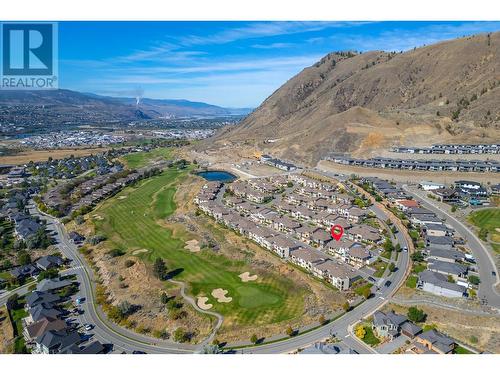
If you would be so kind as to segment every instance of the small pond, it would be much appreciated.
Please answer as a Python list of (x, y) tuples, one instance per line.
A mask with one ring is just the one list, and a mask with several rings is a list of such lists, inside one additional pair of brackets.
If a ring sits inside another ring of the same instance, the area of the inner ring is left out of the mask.
[(213, 171), (207, 170), (209, 171), (200, 172), (196, 174), (198, 175), (209, 181), (229, 182), (233, 181), (238, 177), (233, 174), (225, 171), (219, 171), (211, 170)]

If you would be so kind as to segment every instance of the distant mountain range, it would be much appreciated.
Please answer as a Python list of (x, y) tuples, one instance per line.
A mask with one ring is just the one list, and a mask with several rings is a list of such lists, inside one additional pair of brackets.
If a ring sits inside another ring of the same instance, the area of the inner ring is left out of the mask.
[(225, 108), (200, 102), (193, 102), (186, 100), (176, 100), (141, 98), (138, 105), (136, 98), (112, 97), (79, 92), (63, 89), (57, 90), (37, 91), (21, 90), (17, 91), (7, 90), (0, 91), (0, 107), (2, 107), (2, 118), (5, 122), (24, 120), (29, 122), (29, 118), (36, 118), (43, 121), (46, 114), (45, 121), (52, 121), (73, 123), (84, 122), (91, 122), (128, 121), (146, 119), (181, 117), (208, 117), (242, 115), (249, 113), (252, 109), (248, 108)]
[(213, 138), (206, 140), (201, 146), (208, 148), (243, 146), (312, 165), (330, 153), (348, 153), (359, 156), (366, 156), (394, 145), (424, 145), (447, 142), (500, 142), (500, 32), (465, 37), (419, 48), (402, 53), (375, 51), (363, 53), (343, 52), (331, 53), (287, 81), (238, 125), (223, 130)]

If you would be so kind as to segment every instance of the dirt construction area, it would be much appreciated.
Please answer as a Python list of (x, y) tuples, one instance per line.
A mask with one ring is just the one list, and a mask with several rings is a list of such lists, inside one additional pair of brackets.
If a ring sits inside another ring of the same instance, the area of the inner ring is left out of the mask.
[(398, 182), (414, 183), (418, 183), (422, 181), (432, 181), (446, 184), (450, 184), (457, 180), (465, 179), (486, 183), (494, 183), (499, 179), (496, 173), (481, 173), (469, 172), (465, 173), (436, 171), (437, 172), (403, 170), (376, 168), (372, 168), (343, 165), (328, 161), (321, 160), (317, 166), (318, 169), (334, 173), (349, 175), (354, 174), (365, 177), (377, 177)]

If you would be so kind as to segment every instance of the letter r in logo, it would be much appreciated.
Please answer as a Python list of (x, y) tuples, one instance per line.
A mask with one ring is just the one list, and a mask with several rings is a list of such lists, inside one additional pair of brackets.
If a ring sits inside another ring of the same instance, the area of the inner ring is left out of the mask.
[(18, 76), (27, 75), (36, 75), (40, 76), (53, 74), (53, 24), (46, 24), (2, 23), (2, 57), (3, 75), (14, 75)]

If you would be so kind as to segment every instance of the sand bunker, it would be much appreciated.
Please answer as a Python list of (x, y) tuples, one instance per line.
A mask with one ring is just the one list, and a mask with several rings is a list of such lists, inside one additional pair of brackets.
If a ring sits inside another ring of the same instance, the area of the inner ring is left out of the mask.
[(134, 250), (132, 253), (132, 255), (137, 255), (142, 253), (146, 253), (150, 250), (144, 249), (137, 249), (139, 250)]
[(205, 303), (208, 301), (208, 297), (198, 297), (197, 302), (198, 307), (202, 309), (203, 310), (208, 310), (213, 307), (213, 306), (214, 305)]
[(186, 246), (183, 248), (188, 250), (191, 252), (199, 252), (200, 250), (199, 241), (195, 239), (187, 241), (186, 242)]
[(232, 297), (228, 297), (225, 295), (229, 292), (228, 291), (221, 288), (216, 288), (218, 289), (214, 289), (211, 294), (214, 298), (216, 298), (218, 302), (223, 303), (227, 303), (232, 301)]
[(122, 200), (127, 198), (127, 196), (122, 195), (117, 198), (118, 200)]
[(239, 275), (243, 283), (244, 282), (254, 281), (259, 277), (256, 275), (249, 275), (251, 274), (247, 271)]

